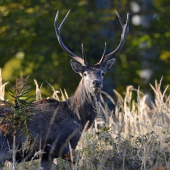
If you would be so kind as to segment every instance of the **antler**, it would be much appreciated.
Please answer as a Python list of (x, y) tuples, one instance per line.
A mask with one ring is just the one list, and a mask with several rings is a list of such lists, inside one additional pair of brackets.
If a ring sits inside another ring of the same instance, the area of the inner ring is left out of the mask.
[(85, 53), (84, 48), (82, 43), (82, 54), (85, 66), (86, 65), (88, 65), (86, 58), (86, 57)]
[(81, 59), (83, 58), (77, 56), (68, 49), (63, 42), (61, 37), (60, 35), (60, 31), (62, 27), (70, 12), (70, 10), (69, 10), (62, 22), (59, 27), (59, 29), (57, 23), (59, 12), (58, 10), (57, 12), (54, 23), (56, 33), (57, 37), (58, 40), (60, 45), (63, 49), (64, 51), (68, 53), (71, 57), (79, 62), (83, 65), (89, 64), (86, 62), (86, 60), (84, 50), (82, 45), (82, 51), (84, 59)]
[[(125, 42), (126, 35), (129, 31), (129, 24), (128, 26), (129, 18), (129, 13), (127, 13), (127, 17), (126, 24), (123, 23), (123, 21), (117, 11), (115, 11), (118, 17), (122, 27), (122, 31), (121, 38), (120, 42), (117, 48), (112, 52), (105, 56), (104, 53), (101, 59), (98, 64), (102, 64), (104, 63), (119, 51), (123, 46)], [(105, 44), (105, 48), (104, 52), (106, 50), (106, 46)]]

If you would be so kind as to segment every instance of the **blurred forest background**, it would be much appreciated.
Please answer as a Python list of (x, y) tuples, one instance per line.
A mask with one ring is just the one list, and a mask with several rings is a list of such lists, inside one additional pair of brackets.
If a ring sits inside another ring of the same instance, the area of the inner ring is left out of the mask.
[[(92, 0), (41, 0), (37, 1), (33, 0), (0, 0), (0, 66), (2, 69), (2, 77), (4, 82), (9, 81), (14, 84), (17, 77), (30, 75), (29, 82), (33, 88), (33, 94), (35, 90), (34, 78), (40, 84), (45, 80), (52, 84), (58, 91), (60, 87), (68, 92), (69, 96), (73, 94), (80, 80), (80, 76), (71, 69), (70, 62), (71, 57), (66, 53), (61, 48), (56, 37), (54, 26), (54, 20), (57, 10), (60, 10), (58, 23), (59, 25), (70, 8), (71, 11), (61, 31), (61, 35), (65, 44), (72, 52), (81, 57), (81, 44), (83, 42), (88, 62), (95, 63), (99, 61), (104, 49), (104, 43), (107, 42), (107, 53), (113, 51), (119, 44), (121, 32), (121, 26), (115, 12), (117, 10), (125, 23), (126, 19), (126, 14), (130, 12), (130, 19), (129, 24), (130, 30), (126, 38), (125, 44), (121, 51), (114, 56), (117, 60), (115, 70), (105, 76), (104, 85), (104, 89), (113, 97), (113, 87), (120, 93), (124, 93), (127, 85), (132, 85), (136, 88), (140, 87), (144, 92), (149, 93), (149, 83), (153, 84), (156, 79), (160, 80), (161, 76), (164, 75), (163, 83), (164, 87), (170, 83), (170, 2), (169, 0)], [(44, 83), (42, 93), (43, 97), (51, 96), (52, 92), (47, 83)]]

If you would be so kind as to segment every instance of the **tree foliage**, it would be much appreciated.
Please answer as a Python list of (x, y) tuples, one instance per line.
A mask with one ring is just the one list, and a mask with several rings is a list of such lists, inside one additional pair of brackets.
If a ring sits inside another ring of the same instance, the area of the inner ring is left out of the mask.
[[(54, 27), (54, 20), (57, 10), (60, 10), (59, 17), (59, 24), (70, 8), (71, 12), (61, 31), (61, 35), (66, 46), (77, 55), (81, 56), (81, 43), (84, 43), (87, 58), (90, 63), (94, 63), (98, 61), (102, 55), (105, 41), (108, 45), (107, 54), (118, 46), (120, 40), (121, 28), (120, 24), (115, 12), (115, 8), (119, 13), (125, 23), (126, 17), (126, 13), (129, 12), (131, 18), (135, 15), (145, 16), (151, 22), (147, 25), (140, 25), (136, 26), (132, 24), (132, 20), (130, 18), (130, 30), (126, 38), (125, 44), (121, 51), (116, 55), (117, 61), (115, 71), (109, 74), (107, 80), (110, 83), (107, 89), (115, 87), (119, 91), (124, 91), (125, 87), (130, 84), (136, 87), (140, 84), (145, 89), (147, 89), (149, 81), (153, 81), (155, 78), (160, 79), (161, 75), (165, 75), (165, 84), (170, 80), (168, 63), (170, 58), (169, 41), (170, 34), (169, 29), (169, 15), (170, 2), (167, 0), (156, 0), (146, 6), (146, 1), (135, 0), (139, 4), (140, 8), (139, 12), (134, 12), (131, 6), (134, 1), (130, 0), (98, 1), (82, 0), (78, 1), (74, 0), (70, 1), (66, 0), (49, 1), (45, 0), (36, 1), (30, 0), (20, 0), (16, 1), (10, 0), (0, 0), (0, 58), (1, 60), (0, 65), (3, 69), (3, 80), (14, 82), (22, 69), (24, 76), (29, 75), (31, 76), (33, 87), (33, 78), (40, 82), (47, 80), (57, 89), (64, 88), (68, 91), (69, 95), (73, 93), (80, 79), (78, 74), (76, 75), (72, 70), (69, 62), (70, 58), (62, 49), (59, 44), (56, 37)], [(144, 69), (149, 69), (153, 72), (149, 80), (142, 79), (139, 72)], [(51, 95), (49, 86), (44, 84), (42, 94), (47, 97)]]
[[(13, 84), (13, 90), (9, 89), (8, 88), (11, 98), (12, 96), (12, 99), (8, 101), (4, 100), (0, 100), (1, 107), (0, 110), (5, 110), (5, 113), (2, 114), (0, 118), (0, 127), (3, 133), (4, 132), (6, 136), (6, 134), (10, 133), (14, 136), (18, 135), (19, 134), (21, 135), (25, 133), (28, 134), (29, 132), (28, 128), (27, 127), (29, 121), (31, 121), (34, 114), (34, 112), (32, 108), (33, 107), (33, 103), (35, 96), (31, 95), (29, 95), (29, 89), (27, 85), (28, 76), (25, 81), (21, 86), (21, 84), (19, 79), (16, 80), (16, 85), (14, 86)], [(5, 108), (11, 108), (11, 110), (6, 111)]]

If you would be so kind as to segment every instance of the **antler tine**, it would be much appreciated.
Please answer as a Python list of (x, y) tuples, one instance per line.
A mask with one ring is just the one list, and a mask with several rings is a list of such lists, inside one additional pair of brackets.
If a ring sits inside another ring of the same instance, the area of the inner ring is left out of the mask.
[(121, 24), (123, 30), (123, 28), (124, 24), (122, 19), (117, 11), (115, 10), (116, 13)]
[(86, 57), (84, 49), (83, 44), (81, 44), (82, 50), (82, 54), (85, 66), (86, 65), (88, 65), (86, 58)]
[(129, 31), (129, 24), (128, 26), (129, 18), (129, 13), (127, 13), (127, 17), (126, 24), (124, 24), (122, 19), (116, 10), (116, 13), (118, 17), (122, 27), (122, 31), (121, 38), (120, 42), (117, 48), (112, 52), (105, 56), (103, 60), (102, 61), (100, 60), (99, 64), (104, 63), (119, 51), (123, 46), (125, 42), (126, 35)]
[(107, 46), (106, 42), (105, 41), (105, 46), (103, 54), (101, 58), (101, 59), (98, 64), (102, 63), (105, 57), (105, 54)]
[(67, 55), (68, 53), (71, 57), (79, 62), (84, 65), (84, 60), (81, 58), (77, 56), (68, 49), (63, 42), (61, 36), (60, 35), (60, 31), (62, 27), (70, 12), (70, 10), (69, 10), (62, 22), (59, 27), (59, 29), (57, 23), (59, 12), (60, 11), (57, 11), (54, 23), (55, 31), (56, 31), (56, 35), (60, 45), (65, 52), (67, 52)]
[[(61, 23), (59, 27), (59, 33), (63, 25), (69, 14), (71, 10), (69, 10)], [(59, 11), (57, 11), (58, 15), (57, 13), (57, 21), (58, 19)]]

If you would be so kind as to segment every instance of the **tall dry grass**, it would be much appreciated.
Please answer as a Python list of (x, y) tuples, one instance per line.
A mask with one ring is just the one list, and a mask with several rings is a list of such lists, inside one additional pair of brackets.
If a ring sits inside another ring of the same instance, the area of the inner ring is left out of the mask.
[[(114, 101), (108, 93), (102, 92), (102, 95), (106, 95), (115, 106), (115, 111), (110, 111), (102, 97), (103, 105), (98, 104), (96, 105), (98, 112), (98, 117), (95, 121), (93, 126), (88, 131), (84, 130), (81, 138), (75, 151), (70, 148), (71, 156), (67, 158), (72, 162), (59, 158), (53, 159), (53, 165), (48, 169), (102, 169), (117, 169), (136, 170), (140, 169), (143, 170), (147, 169), (156, 170), (161, 170), (170, 169), (170, 131), (169, 127), (170, 121), (170, 97), (166, 93), (167, 87), (163, 92), (161, 88), (162, 78), (159, 83), (155, 80), (155, 85), (150, 85), (155, 95), (154, 102), (153, 100), (149, 106), (147, 102), (147, 96), (140, 91), (140, 89), (134, 89), (133, 86), (128, 86), (124, 95), (121, 94), (115, 90), (113, 91), (118, 98)], [(69, 97), (66, 92), (60, 91), (61, 96), (58, 96), (59, 91), (57, 91), (49, 84), (53, 92), (53, 98), (64, 100)], [(40, 93), (41, 89), (35, 80), (37, 91), (37, 100), (41, 98)], [(133, 93), (137, 94), (136, 100), (132, 98)]]
[[(77, 153), (79, 157), (78, 169), (83, 167), (86, 169), (144, 169), (170, 169), (170, 126), (169, 128), (170, 120), (170, 96), (166, 96), (166, 91), (168, 87), (162, 92), (161, 89), (162, 78), (158, 84), (155, 80), (155, 86), (150, 85), (155, 94), (155, 99), (151, 103), (149, 107), (146, 101), (147, 96), (142, 93), (139, 89), (135, 89), (131, 86), (127, 87), (125, 95), (122, 97), (115, 89), (114, 91), (117, 97), (117, 101), (112, 101), (113, 105), (115, 102), (115, 114), (111, 114), (114, 112), (108, 112), (105, 108), (106, 121), (101, 130), (98, 132), (93, 128), (83, 134), (83, 138), (82, 143), (78, 144), (82, 146), (77, 149)], [(136, 101), (132, 99), (132, 94), (137, 92), (137, 97)]]

